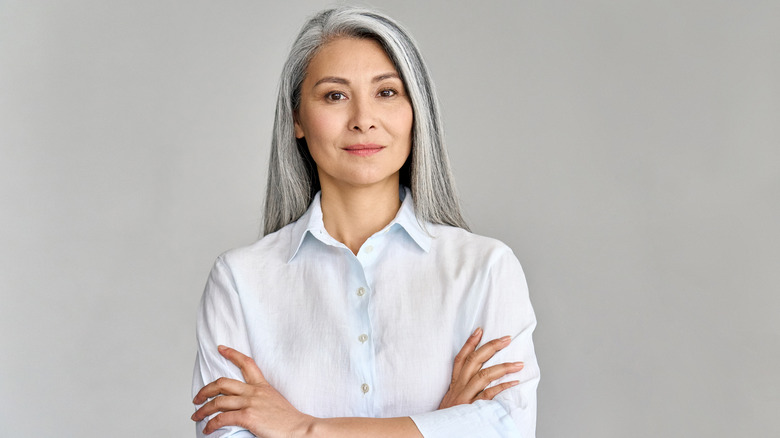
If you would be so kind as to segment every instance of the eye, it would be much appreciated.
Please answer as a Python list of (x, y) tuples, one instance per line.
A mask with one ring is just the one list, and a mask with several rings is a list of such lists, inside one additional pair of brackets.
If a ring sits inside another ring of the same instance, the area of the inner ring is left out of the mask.
[(346, 99), (346, 97), (344, 93), (338, 92), (331, 92), (327, 94), (326, 93), (325, 99), (331, 101), (337, 101)]
[(379, 92), (379, 96), (382, 97), (392, 97), (397, 95), (399, 93), (394, 89), (393, 89), (387, 88), (389, 89), (384, 89)]

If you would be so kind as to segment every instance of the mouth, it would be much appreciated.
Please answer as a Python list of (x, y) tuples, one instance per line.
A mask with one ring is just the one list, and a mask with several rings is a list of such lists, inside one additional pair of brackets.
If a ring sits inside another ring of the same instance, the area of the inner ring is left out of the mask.
[(374, 144), (355, 144), (343, 148), (343, 150), (353, 155), (362, 156), (369, 156), (379, 152), (385, 147), (380, 145)]

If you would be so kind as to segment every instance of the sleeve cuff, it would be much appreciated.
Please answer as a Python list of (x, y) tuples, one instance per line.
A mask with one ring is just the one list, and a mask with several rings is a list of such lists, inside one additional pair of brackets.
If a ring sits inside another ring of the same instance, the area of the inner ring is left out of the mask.
[(512, 418), (506, 410), (499, 402), (491, 400), (480, 400), (471, 404), (459, 405), (446, 409), (410, 416), (424, 438), (469, 438), (473, 437), (490, 438), (521, 438), (520, 433)]

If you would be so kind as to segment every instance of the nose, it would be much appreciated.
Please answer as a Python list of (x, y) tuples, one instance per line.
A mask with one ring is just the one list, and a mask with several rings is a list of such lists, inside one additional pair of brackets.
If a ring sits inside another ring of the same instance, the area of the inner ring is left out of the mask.
[(349, 125), (350, 130), (363, 133), (376, 128), (376, 113), (370, 98), (362, 97), (352, 100), (351, 112), (350, 116)]

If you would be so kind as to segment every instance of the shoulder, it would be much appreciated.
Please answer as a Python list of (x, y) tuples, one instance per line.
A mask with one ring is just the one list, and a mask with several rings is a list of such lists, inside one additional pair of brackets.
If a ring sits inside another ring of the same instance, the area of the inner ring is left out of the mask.
[(476, 234), (458, 227), (436, 224), (427, 224), (427, 228), (432, 237), (432, 247), (438, 251), (455, 252), (463, 254), (469, 254), (473, 256), (488, 259), (508, 257), (515, 258), (514, 254), (511, 248), (500, 240)]
[(504, 303), (524, 303), (528, 298), (528, 290), (524, 270), (511, 248), (500, 240), (480, 235), (455, 227), (439, 225), (433, 225), (428, 228), (432, 236), (431, 254), (440, 270), (446, 277), (466, 279), (465, 282), (480, 291), (476, 296)]
[(512, 271), (522, 274), (522, 268), (512, 249), (500, 240), (472, 233), (461, 228), (444, 225), (428, 224), (427, 228), (432, 237), (431, 254), (441, 262), (458, 265), (460, 269), (471, 269), (484, 272), (497, 271)]
[(251, 244), (231, 249), (224, 252), (217, 258), (216, 265), (222, 265), (232, 271), (251, 268), (256, 269), (286, 263), (292, 240), (292, 231), (293, 223), (279, 230), (263, 237)]

